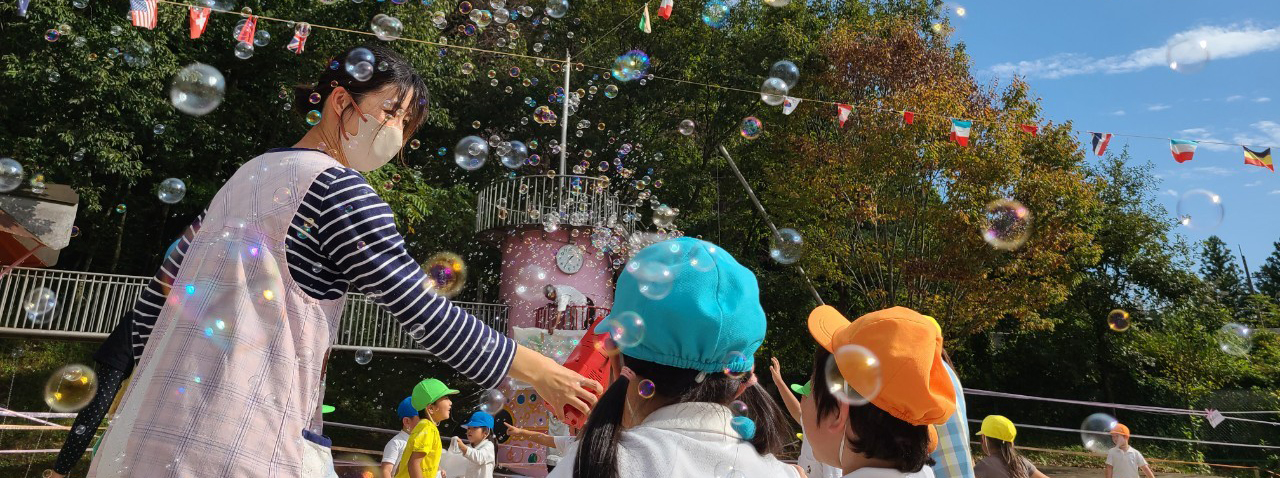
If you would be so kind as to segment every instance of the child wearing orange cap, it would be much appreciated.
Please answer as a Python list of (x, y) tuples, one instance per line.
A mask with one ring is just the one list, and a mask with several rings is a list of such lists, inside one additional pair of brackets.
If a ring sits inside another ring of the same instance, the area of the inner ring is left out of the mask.
[(1139, 478), (1139, 471), (1148, 478), (1154, 478), (1154, 474), (1142, 454), (1129, 444), (1130, 436), (1129, 428), (1123, 424), (1117, 424), (1110, 432), (1112, 439), (1116, 446), (1108, 450), (1106, 462), (1106, 478)]
[[(820, 346), (815, 353), (811, 392), (801, 402), (804, 433), (809, 439), (818, 460), (841, 469), (845, 478), (934, 478), (930, 450), (936, 446), (937, 434), (933, 426), (946, 423), (956, 408), (955, 390), (942, 362), (942, 338), (939, 330), (928, 318), (910, 309), (897, 307), (867, 314), (851, 322), (831, 306), (820, 306), (811, 313), (808, 322), (810, 333)], [(851, 398), (865, 398), (869, 403), (859, 405)], [(878, 375), (867, 373), (877, 367)]]

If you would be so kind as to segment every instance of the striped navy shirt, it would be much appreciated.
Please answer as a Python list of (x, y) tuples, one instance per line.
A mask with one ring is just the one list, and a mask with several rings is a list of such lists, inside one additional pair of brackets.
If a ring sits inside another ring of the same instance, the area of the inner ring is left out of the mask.
[[(421, 347), (470, 379), (487, 388), (497, 388), (508, 372), (516, 350), (515, 342), (429, 289), (430, 279), (408, 252), (395, 226), (393, 212), (356, 170), (335, 166), (319, 175), (309, 189), (292, 221), (286, 242), (288, 266), (293, 279), (306, 294), (317, 299), (338, 299), (354, 287), (389, 312)], [(200, 227), (203, 213), (171, 247), (160, 269), (136, 301), (133, 311), (133, 354), (135, 362), (139, 360), (166, 297), (190, 244)]]

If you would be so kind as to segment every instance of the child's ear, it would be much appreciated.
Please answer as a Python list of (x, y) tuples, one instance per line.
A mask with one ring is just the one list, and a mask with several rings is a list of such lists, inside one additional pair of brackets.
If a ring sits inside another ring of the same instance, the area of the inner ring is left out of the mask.
[(829, 417), (824, 421), (823, 426), (827, 427), (831, 432), (841, 431), (844, 429), (849, 418), (849, 412), (850, 406), (846, 404), (841, 403), (839, 407), (838, 412), (834, 417)]

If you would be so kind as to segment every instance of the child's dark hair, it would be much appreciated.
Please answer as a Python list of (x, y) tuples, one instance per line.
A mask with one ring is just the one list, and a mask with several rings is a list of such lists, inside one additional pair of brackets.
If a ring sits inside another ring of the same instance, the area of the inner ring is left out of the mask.
[[(617, 448), (620, 437), (629, 379), (619, 376), (596, 404), (579, 436), (580, 442), (573, 466), (573, 477), (578, 478), (618, 478)], [(675, 403), (706, 402), (726, 405), (732, 402), (741, 384), (748, 380), (751, 372), (740, 378), (734, 378), (722, 373), (707, 373), (701, 383), (697, 381), (698, 371), (662, 365), (630, 357), (623, 357), (621, 361), (638, 375), (653, 382), (656, 390), (655, 396), (671, 400)], [(756, 433), (751, 442), (759, 454), (779, 453), (791, 434), (787, 419), (777, 405), (759, 385), (753, 385), (737, 398), (747, 405), (747, 416), (756, 424)]]
[[(851, 450), (871, 458), (888, 460), (893, 463), (898, 471), (906, 473), (918, 472), (926, 465), (932, 466), (935, 462), (929, 457), (928, 442), (928, 425), (913, 425), (895, 417), (871, 404), (860, 406), (850, 406), (848, 423), (845, 436)], [(843, 403), (831, 393), (826, 377), (825, 368), (831, 353), (822, 347), (817, 347), (814, 355), (811, 391), (819, 423), (826, 417), (837, 414)]]
[(1030, 467), (1028, 462), (1014, 447), (1013, 443), (985, 436), (981, 439), (991, 451), (1005, 466), (1011, 478), (1028, 478), (1030, 475)]
[[(388, 46), (380, 44), (369, 44), (350, 48), (331, 58), (314, 85), (299, 85), (294, 88), (295, 110), (304, 115), (313, 110), (319, 110), (336, 87), (343, 87), (357, 102), (366, 95), (389, 86), (396, 88), (395, 105), (403, 104), (406, 96), (410, 96), (409, 120), (404, 131), (406, 137), (411, 136), (424, 121), (429, 107), (429, 92), (425, 82), (409, 62)], [(373, 53), (375, 59), (373, 73), (366, 81), (359, 81), (346, 71), (345, 63), (349, 53), (362, 47)], [(319, 93), (319, 102), (313, 103), (310, 97), (314, 93)], [(340, 119), (344, 119), (348, 112), (344, 111)], [(367, 113), (377, 115), (376, 111)]]

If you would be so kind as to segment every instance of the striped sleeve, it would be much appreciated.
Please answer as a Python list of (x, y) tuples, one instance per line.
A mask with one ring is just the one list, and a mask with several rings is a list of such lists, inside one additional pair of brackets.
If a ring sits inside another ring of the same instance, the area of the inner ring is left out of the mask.
[[(294, 260), (290, 259), (291, 272), (314, 273), (320, 277), (329, 270), (387, 310), (419, 345), (448, 365), (482, 386), (495, 389), (507, 375), (516, 350), (516, 343), (504, 334), (494, 330), (458, 306), (428, 290), (429, 279), (417, 262), (407, 253), (402, 236), (397, 231), (392, 211), (360, 174), (351, 169), (338, 167), (327, 170), (319, 176), (304, 198), (289, 234), (290, 255), (308, 256), (306, 244), (313, 246), (311, 262), (302, 267), (294, 267)], [(302, 287), (310, 293), (331, 294), (334, 281), (311, 281), (311, 285)]]
[(134, 365), (141, 359), (146, 344), (151, 334), (169, 291), (175, 280), (183, 259), (200, 227), (205, 213), (201, 213), (178, 239), (169, 247), (161, 267), (145, 287), (136, 301), (132, 310), (132, 334), (131, 341)]

